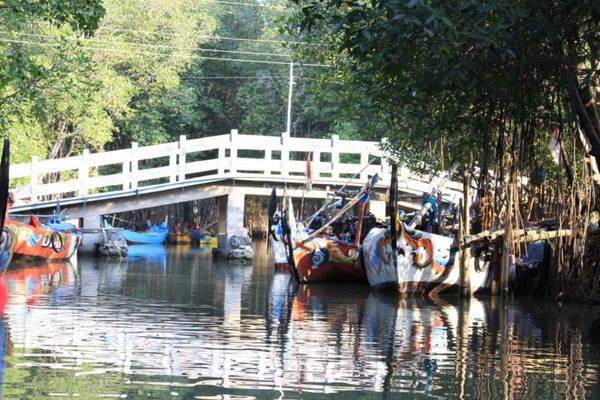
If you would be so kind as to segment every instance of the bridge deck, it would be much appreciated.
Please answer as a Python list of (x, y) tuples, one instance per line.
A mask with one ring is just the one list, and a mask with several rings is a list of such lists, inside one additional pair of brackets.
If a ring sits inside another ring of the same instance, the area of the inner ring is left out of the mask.
[[(329, 139), (317, 139), (269, 136), (241, 135), (234, 129), (230, 134), (193, 139), (182, 136), (178, 142), (140, 147), (135, 143), (128, 149), (97, 153), (84, 151), (82, 155), (52, 160), (33, 159), (31, 163), (10, 165), (10, 175), (17, 201), (12, 210), (17, 213), (48, 211), (54, 209), (59, 201), (61, 206), (68, 206), (70, 216), (90, 221), (100, 215), (109, 214), (134, 207), (153, 206), (184, 200), (191, 196), (198, 198), (229, 195), (234, 187), (238, 193), (268, 196), (271, 186), (289, 188), (290, 195), (324, 198), (327, 191), (338, 189), (347, 184), (353, 187), (361, 186), (376, 172), (381, 177), (375, 189), (383, 194), (389, 187), (390, 169), (382, 149), (385, 143), (343, 140), (336, 136)], [(430, 191), (433, 183), (427, 177), (410, 174), (407, 169), (400, 169), (399, 190), (409, 196), (414, 196), (416, 200), (406, 202), (407, 207), (420, 206), (419, 194)], [(460, 196), (461, 184), (451, 182), (443, 191), (444, 201), (457, 203)], [(305, 182), (307, 164), (306, 159), (310, 153), (314, 191), (305, 193), (301, 190)]]

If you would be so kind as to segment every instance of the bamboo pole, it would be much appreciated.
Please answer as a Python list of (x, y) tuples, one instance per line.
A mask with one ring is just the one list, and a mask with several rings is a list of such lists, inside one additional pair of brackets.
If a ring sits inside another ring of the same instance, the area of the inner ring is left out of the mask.
[[(463, 193), (464, 207), (462, 207), (461, 226), (459, 231), (462, 236), (459, 240), (462, 244), (464, 242), (463, 238), (470, 235), (470, 212), (469, 208), (470, 200), (469, 198), (471, 181), (467, 168), (463, 175)], [(460, 277), (461, 295), (464, 297), (471, 297), (470, 284), (470, 257), (471, 255), (470, 246), (463, 246), (460, 252)]]
[[(538, 229), (532, 229), (528, 230), (522, 229), (512, 231), (513, 236), (512, 243), (521, 243), (539, 240), (549, 239), (572, 236), (574, 231), (570, 229), (564, 229), (549, 231)], [(504, 229), (500, 229), (492, 232), (490, 231), (485, 231), (470, 237), (467, 244), (473, 244), (483, 242), (493, 242), (504, 236), (506, 231)]]
[(354, 241), (355, 246), (359, 246), (361, 242), (360, 238), (362, 233), (363, 223), (366, 205), (366, 202), (362, 202), (360, 206), (359, 216), (357, 230), (356, 229), (355, 243)]
[[(506, 204), (504, 218), (505, 233), (503, 237), (502, 259), (501, 263), (500, 280), (500, 290), (501, 296), (507, 296), (509, 289), (509, 274), (510, 262), (512, 255), (511, 247), (512, 231), (512, 225), (511, 216), (513, 204), (512, 205), (511, 174), (509, 171), (505, 171), (504, 186), (506, 193)], [(509, 158), (507, 153), (504, 158), (504, 162), (507, 169), (510, 164), (508, 160)]]
[(567, 229), (559, 229), (561, 230), (549, 231), (533, 231), (527, 232), (523, 235), (513, 239), (513, 242), (517, 242), (519, 243), (533, 241), (549, 239), (565, 237), (569, 237), (574, 234), (573, 230)]

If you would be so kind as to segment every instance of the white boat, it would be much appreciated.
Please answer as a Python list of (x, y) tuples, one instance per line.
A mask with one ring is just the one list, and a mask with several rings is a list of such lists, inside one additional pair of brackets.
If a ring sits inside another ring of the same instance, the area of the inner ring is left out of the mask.
[[(396, 243), (393, 247), (389, 230), (378, 228), (371, 230), (363, 242), (363, 247), (366, 273), (371, 287), (376, 288), (392, 288), (403, 294), (430, 292), (458, 292), (460, 281), (460, 275), (458, 259), (458, 243), (452, 238), (408, 228), (402, 223)], [(472, 294), (489, 290), (491, 286), (491, 277), (489, 263), (476, 257), (472, 257), (468, 260), (470, 272), (470, 289)]]
[[(390, 190), (390, 223), (388, 228), (375, 228), (370, 231), (362, 243), (365, 269), (370, 286), (374, 288), (392, 288), (403, 294), (424, 293), (458, 292), (461, 277), (458, 259), (458, 243), (455, 238), (414, 229), (420, 217), (428, 211), (430, 203), (426, 201), (422, 209), (409, 226), (400, 220), (398, 224), (396, 166), (393, 166)], [(491, 275), (488, 261), (474, 255), (468, 261), (470, 292), (474, 293), (491, 290)], [(432, 197), (437, 194), (439, 187), (432, 192)]]

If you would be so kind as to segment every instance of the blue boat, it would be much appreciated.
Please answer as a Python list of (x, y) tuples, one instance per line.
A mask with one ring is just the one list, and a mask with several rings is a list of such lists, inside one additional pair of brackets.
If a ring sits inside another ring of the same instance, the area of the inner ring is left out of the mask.
[(141, 231), (139, 232), (131, 230), (125, 230), (121, 231), (121, 235), (125, 241), (129, 244), (160, 244), (164, 243), (169, 232), (164, 222), (159, 225), (154, 225), (150, 227), (148, 231)]
[(161, 244), (165, 242), (168, 232), (157, 232), (147, 231), (139, 232), (128, 230), (121, 231), (121, 235), (125, 241), (129, 244)]

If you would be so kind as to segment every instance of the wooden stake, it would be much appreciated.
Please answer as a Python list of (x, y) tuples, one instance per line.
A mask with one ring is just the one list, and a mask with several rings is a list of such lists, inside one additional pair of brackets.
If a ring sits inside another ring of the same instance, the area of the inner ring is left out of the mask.
[[(471, 184), (470, 179), (470, 174), (466, 168), (463, 177), (463, 192), (464, 206), (462, 209), (460, 234), (463, 236), (459, 239), (462, 244), (463, 242), (462, 238), (470, 235), (470, 212), (469, 208), (470, 202), (470, 188)], [(460, 254), (460, 275), (461, 295), (464, 297), (471, 297), (470, 282), (470, 256), (471, 254), (469, 246), (462, 246)]]

